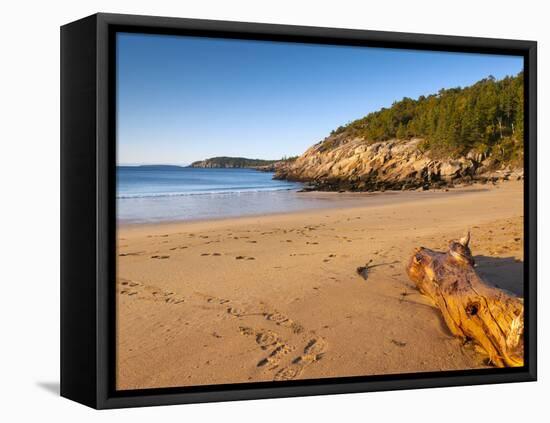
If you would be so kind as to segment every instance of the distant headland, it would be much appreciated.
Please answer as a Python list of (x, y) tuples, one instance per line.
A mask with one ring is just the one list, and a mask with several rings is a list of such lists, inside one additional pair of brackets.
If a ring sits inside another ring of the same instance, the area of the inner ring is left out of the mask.
[(291, 158), (284, 157), (279, 160), (273, 160), (253, 159), (241, 157), (235, 157), (222, 156), (218, 157), (215, 157), (193, 162), (189, 167), (196, 168), (232, 168), (251, 169), (272, 172), (276, 171), (280, 166), (296, 159), (296, 157), (289, 157)]

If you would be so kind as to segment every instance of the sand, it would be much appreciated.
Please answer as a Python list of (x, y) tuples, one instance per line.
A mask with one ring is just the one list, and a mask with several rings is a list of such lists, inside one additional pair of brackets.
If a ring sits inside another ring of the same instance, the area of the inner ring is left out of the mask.
[[(356, 195), (358, 201), (345, 208), (336, 207), (295, 213), (210, 221), (120, 226), (118, 234), (117, 316), (117, 389), (132, 389), (402, 373), (480, 368), (488, 366), (474, 349), (451, 336), (438, 311), (413, 286), (403, 269), (415, 246), (445, 249), (449, 240), (462, 236), (469, 228), (472, 233), (471, 249), (478, 264), (477, 270), (488, 282), (523, 296), (523, 182), (507, 182), (494, 186), (485, 185), (447, 191), (367, 194), (322, 194), (337, 199), (339, 195)], [(370, 261), (372, 266), (366, 280), (357, 274), (356, 268)]]

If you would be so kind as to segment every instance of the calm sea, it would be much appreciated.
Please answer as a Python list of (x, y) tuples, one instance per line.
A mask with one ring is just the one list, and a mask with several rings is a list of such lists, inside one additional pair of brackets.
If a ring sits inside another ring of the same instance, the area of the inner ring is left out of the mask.
[(153, 223), (157, 222), (197, 220), (288, 212), (311, 209), (324, 209), (382, 204), (394, 202), (418, 200), (418, 194), (424, 197), (438, 194), (413, 192), (396, 194), (392, 192), (368, 194), (349, 193), (341, 194), (311, 192), (307, 193), (299, 192), (303, 184), (284, 181), (272, 180), (273, 173), (244, 169), (213, 169), (155, 166), (119, 166), (117, 170), (117, 219), (119, 223)]
[(308, 199), (301, 198), (296, 193), (302, 184), (272, 179), (273, 173), (244, 169), (210, 169), (179, 167), (149, 166), (119, 166), (117, 170), (117, 218), (120, 223), (133, 223), (206, 219), (283, 212), (315, 207)]

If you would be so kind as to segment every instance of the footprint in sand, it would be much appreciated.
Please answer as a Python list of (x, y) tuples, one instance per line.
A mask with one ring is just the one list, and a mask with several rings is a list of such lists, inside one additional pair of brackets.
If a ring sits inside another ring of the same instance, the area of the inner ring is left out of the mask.
[(134, 295), (138, 293), (138, 291), (142, 285), (138, 283), (127, 280), (122, 280), (120, 283), (121, 287), (119, 291), (122, 294), (130, 295)]
[(303, 370), (303, 366), (291, 365), (293, 366), (286, 367), (278, 371), (275, 375), (274, 380), (277, 381), (283, 381), (295, 379), (297, 377), (298, 377)]
[(292, 364), (278, 371), (275, 375), (274, 380), (277, 381), (281, 381), (294, 379), (300, 375), (306, 367), (320, 360), (324, 354), (327, 348), (327, 342), (321, 337), (315, 337), (310, 339), (303, 351), (303, 354), (293, 360)]
[[(259, 348), (268, 354), (255, 364), (256, 367), (275, 372), (273, 376), (273, 380), (289, 380), (298, 377), (306, 367), (320, 360), (323, 356), (327, 348), (327, 341), (311, 332), (307, 333), (302, 325), (294, 321), (281, 312), (267, 309), (263, 303), (258, 304), (256, 308), (244, 305), (225, 299), (197, 292), (195, 293), (208, 303), (214, 305), (226, 305), (225, 312), (234, 317), (239, 318), (239, 322), (245, 320), (263, 318), (267, 321), (290, 331), (289, 335), (293, 341), (289, 342), (285, 340), (274, 330), (266, 329), (257, 329), (250, 326), (238, 326), (240, 335), (252, 337)], [(170, 292), (152, 292), (155, 300), (160, 294), (171, 298), (174, 294)], [(302, 354), (293, 358), (290, 354), (297, 349), (302, 349)], [(141, 292), (139, 298), (146, 297)]]
[(250, 336), (254, 336), (255, 342), (259, 345), (261, 349), (265, 350), (283, 342), (277, 333), (270, 330), (260, 329), (258, 330), (251, 327), (246, 327), (240, 326), (239, 330), (242, 335)]
[[(291, 330), (295, 334), (303, 333), (304, 329), (302, 325), (294, 321), (284, 314), (277, 311), (267, 310), (265, 309), (256, 311), (250, 310), (247, 306), (247, 309), (233, 305), (226, 309), (226, 312), (231, 315), (236, 317), (255, 316), (263, 316), (267, 320), (272, 322), (279, 326), (287, 328)], [(230, 300), (224, 300), (228, 302)]]
[(279, 364), (282, 359), (288, 354), (293, 351), (294, 348), (286, 344), (281, 344), (276, 347), (269, 355), (269, 356), (263, 359), (258, 362), (257, 367), (261, 367), (264, 366), (269, 365), (271, 370), (275, 369)]
[(245, 316), (245, 312), (244, 310), (237, 307), (230, 307), (226, 310), (228, 314), (229, 314), (236, 317), (241, 317)]
[(220, 298), (210, 298), (206, 300), (208, 301), (206, 302), (210, 303), (214, 303), (218, 304), (223, 305), (230, 302), (229, 300)]
[(256, 329), (249, 327), (240, 327), (239, 330), (242, 335), (249, 336), (253, 336), (257, 345), (259, 345), (262, 350), (271, 350), (271, 352), (264, 358), (259, 361), (256, 365), (258, 367), (262, 367), (267, 366), (269, 370), (275, 369), (286, 355), (293, 351), (295, 349), (280, 338), (278, 334), (272, 331), (263, 329)]
[(268, 320), (273, 322), (278, 325), (291, 329), (293, 333), (300, 333), (304, 330), (303, 326), (298, 323), (293, 321), (287, 316), (279, 312), (268, 312), (264, 313), (264, 317)]
[(406, 342), (402, 342), (394, 339), (391, 340), (392, 344), (393, 344), (399, 347), (404, 347), (408, 344)]
[(168, 259), (171, 257), (168, 255), (155, 255), (151, 256), (151, 259)]
[(264, 331), (260, 331), (256, 333), (256, 342), (262, 349), (266, 349), (276, 344), (281, 343), (281, 341), (277, 333), (269, 330)]
[(304, 362), (311, 363), (317, 361), (322, 358), (325, 352), (327, 347), (327, 343), (325, 339), (321, 337), (315, 337), (310, 340), (304, 349), (304, 354), (298, 358), (300, 362)]
[(184, 296), (177, 295), (173, 292), (162, 290), (156, 287), (125, 279), (120, 279), (119, 282), (120, 287), (118, 292), (122, 295), (131, 296), (135, 296), (136, 299), (147, 301), (161, 302), (169, 304), (179, 304), (185, 302)]
[(120, 253), (117, 255), (121, 257), (130, 256), (139, 256), (143, 254), (144, 252), (142, 251), (138, 251), (140, 252), (134, 252)]

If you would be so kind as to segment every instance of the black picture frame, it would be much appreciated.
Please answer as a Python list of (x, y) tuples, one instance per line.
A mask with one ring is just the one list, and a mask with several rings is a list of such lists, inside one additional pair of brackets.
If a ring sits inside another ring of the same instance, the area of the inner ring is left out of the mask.
[[(344, 393), (512, 382), (535, 381), (537, 373), (536, 233), (537, 44), (533, 41), (510, 40), (280, 25), (142, 16), (98, 13), (61, 27), (61, 396), (98, 409)], [(523, 55), (525, 84), (525, 186), (524, 195), (525, 217), (525, 366), (520, 368), (493, 369), (336, 378), (315, 380), (255, 383), (118, 391), (114, 390), (114, 373), (115, 259), (115, 119), (114, 36), (117, 31), (311, 43), (512, 55)]]

